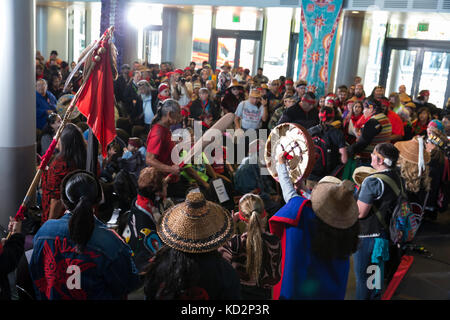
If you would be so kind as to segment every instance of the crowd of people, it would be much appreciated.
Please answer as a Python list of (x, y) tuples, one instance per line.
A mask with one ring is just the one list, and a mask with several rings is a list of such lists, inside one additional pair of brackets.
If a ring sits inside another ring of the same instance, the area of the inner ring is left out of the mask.
[[(450, 173), (449, 169), (450, 101), (442, 108), (429, 103), (430, 91), (422, 90), (418, 97), (409, 97), (403, 84), (396, 92), (386, 93), (384, 87), (376, 86), (368, 96), (359, 76), (352, 82), (319, 98), (305, 80), (282, 77), (268, 80), (260, 67), (252, 77), (248, 69), (232, 67), (227, 63), (214, 71), (206, 60), (199, 68), (194, 61), (184, 69), (175, 68), (169, 63), (147, 64), (136, 61), (131, 65), (123, 64), (114, 85), (117, 138), (108, 146), (108, 157), (99, 156), (96, 173), (86, 171), (88, 125), (79, 113), (64, 128), (55, 154), (43, 173), (35, 207), (28, 212), (25, 222), (11, 220), (8, 229), (11, 236), (3, 240), (0, 252), (1, 298), (38, 299), (124, 299), (141, 288), (147, 300), (180, 299), (345, 299), (350, 271), (356, 278), (356, 299), (380, 299), (384, 287), (367, 287), (369, 265), (377, 265), (382, 271), (381, 278), (390, 281), (403, 250), (391, 242), (389, 228), (399, 189), (404, 190), (408, 200), (426, 220), (434, 220), (448, 208)], [(82, 69), (76, 72), (65, 92), (64, 83), (75, 65), (61, 61), (53, 51), (48, 61), (36, 54), (36, 121), (38, 154), (44, 154), (61, 122), (58, 106), (63, 96), (76, 93), (82, 78)], [(308, 131), (317, 153), (312, 172), (299, 183), (291, 183), (289, 158), (282, 153), (275, 158), (278, 181), (260, 171), (266, 164), (261, 159), (265, 141), (258, 138), (238, 140), (249, 130), (272, 129), (283, 123), (296, 123)], [(174, 131), (183, 127), (194, 138), (194, 123), (200, 123), (203, 134), (227, 113), (234, 113), (234, 137), (224, 133), (223, 157), (210, 162), (202, 153), (202, 161), (180, 167), (171, 157), (178, 142)], [(245, 158), (238, 163), (228, 156), (240, 143), (245, 143)], [(16, 288), (10, 288), (8, 274), (16, 269)], [(117, 222), (109, 223), (114, 213), (118, 213)], [(354, 270), (350, 270), (350, 257), (353, 257)], [(218, 182), (224, 187), (219, 193)]]

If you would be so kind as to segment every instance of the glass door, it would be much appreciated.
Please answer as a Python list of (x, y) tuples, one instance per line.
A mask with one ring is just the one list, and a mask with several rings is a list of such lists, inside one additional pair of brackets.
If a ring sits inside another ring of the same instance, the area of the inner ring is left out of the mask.
[(217, 43), (216, 60), (216, 64), (217, 68), (221, 67), (226, 63), (230, 64), (231, 68), (234, 68), (235, 63), (236, 49), (237, 39), (233, 38), (218, 38)]
[(420, 89), (426, 89), (430, 91), (430, 96), (429, 101), (439, 107), (444, 106), (447, 100), (445, 98), (448, 85), (450, 62), (450, 52), (425, 51), (424, 55), (419, 86)]
[(144, 29), (143, 55), (145, 62), (151, 64), (161, 64), (162, 40), (162, 27), (158, 26), (152, 26)]
[[(430, 90), (429, 102), (434, 104), (439, 108), (443, 108), (450, 95), (450, 42), (446, 41), (407, 39), (387, 38), (383, 49), (382, 62), (379, 84), (386, 87), (386, 95), (392, 92), (398, 92), (399, 85), (403, 84), (407, 87), (407, 92), (413, 99), (418, 96), (420, 90)], [(373, 88), (366, 88), (366, 92), (371, 89)]]
[(386, 95), (388, 95), (392, 92), (398, 92), (398, 87), (401, 85), (405, 85), (408, 94), (413, 91), (413, 83), (414, 69), (416, 60), (417, 52), (416, 50), (402, 50), (392, 49), (390, 58), (388, 74), (386, 86)]
[(260, 42), (256, 40), (242, 39), (241, 42), (238, 62), (239, 66), (245, 69), (249, 69), (251, 74), (256, 73), (258, 57)]
[(250, 69), (251, 73), (258, 68), (260, 61), (262, 31), (247, 31), (225, 30), (213, 29), (211, 38), (209, 51), (210, 63), (213, 69), (219, 69), (227, 62), (233, 68), (241, 67)]

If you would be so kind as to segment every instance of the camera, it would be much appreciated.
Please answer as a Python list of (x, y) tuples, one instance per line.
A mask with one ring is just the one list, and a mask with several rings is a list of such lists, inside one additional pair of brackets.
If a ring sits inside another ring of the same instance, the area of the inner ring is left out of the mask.
[(179, 79), (179, 81), (181, 84), (185, 84), (186, 82), (186, 78), (182, 77)]
[(307, 130), (309, 134), (313, 137), (316, 136), (320, 136), (324, 131), (324, 126), (322, 124), (318, 124), (318, 125), (312, 127)]

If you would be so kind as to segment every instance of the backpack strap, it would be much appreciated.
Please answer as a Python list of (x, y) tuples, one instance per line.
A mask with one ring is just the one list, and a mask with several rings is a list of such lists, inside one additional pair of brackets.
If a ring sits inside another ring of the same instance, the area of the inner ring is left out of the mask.
[(401, 194), (403, 194), (403, 187), (401, 184), (401, 191), (399, 188), (396, 182), (390, 177), (384, 174), (378, 173), (375, 174), (369, 176), (371, 177), (375, 177), (380, 179), (388, 184), (393, 190), (397, 197), (398, 196)]
[[(381, 173), (376, 173), (369, 176), (372, 177), (378, 178), (387, 183), (393, 190), (397, 197), (401, 194), (403, 194), (403, 188), (399, 189), (397, 184), (393, 179), (386, 175)], [(385, 222), (383, 218), (383, 216), (379, 210), (375, 205), (373, 205), (374, 211), (379, 221), (385, 230), (389, 230), (389, 228)]]

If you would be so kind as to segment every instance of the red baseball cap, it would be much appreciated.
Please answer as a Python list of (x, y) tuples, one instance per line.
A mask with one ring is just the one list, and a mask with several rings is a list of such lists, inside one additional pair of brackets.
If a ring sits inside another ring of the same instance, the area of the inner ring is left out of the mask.
[(184, 74), (183, 70), (179, 69), (177, 69), (172, 73), (177, 73), (182, 75), (183, 74)]

